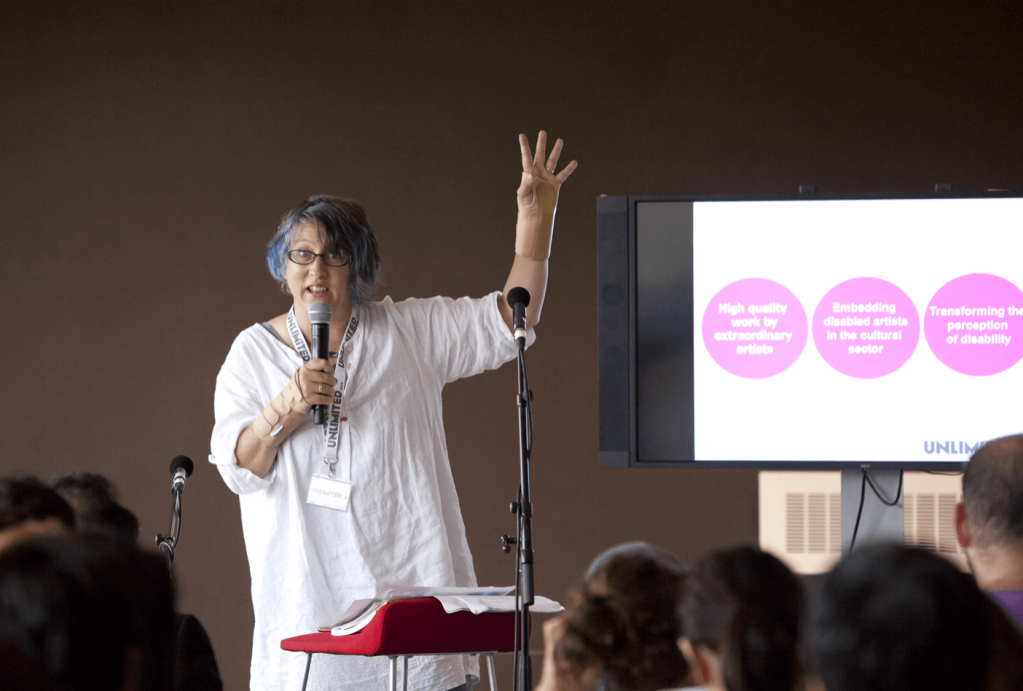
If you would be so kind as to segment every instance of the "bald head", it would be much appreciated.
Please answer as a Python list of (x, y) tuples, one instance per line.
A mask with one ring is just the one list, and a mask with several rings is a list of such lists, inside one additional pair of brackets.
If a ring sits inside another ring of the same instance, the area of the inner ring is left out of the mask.
[(979, 547), (1010, 546), (1023, 550), (1023, 434), (1004, 437), (988, 442), (972, 456), (963, 477), (963, 501), (973, 537)]

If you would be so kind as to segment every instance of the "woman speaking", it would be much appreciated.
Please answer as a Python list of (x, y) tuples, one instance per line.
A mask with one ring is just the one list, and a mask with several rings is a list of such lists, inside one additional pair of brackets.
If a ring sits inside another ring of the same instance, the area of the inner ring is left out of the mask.
[[(563, 142), (559, 139), (546, 156), (546, 134), (540, 131), (533, 156), (526, 136), (520, 135), (523, 175), (517, 192), (518, 212), (514, 261), (503, 291), (477, 299), (442, 298), (371, 301), (381, 265), (377, 242), (358, 203), (316, 195), (286, 214), (268, 247), (267, 260), (272, 275), (294, 299), (289, 312), (245, 329), (235, 340), (217, 378), (211, 457), (231, 491), (239, 494), (255, 616), (250, 685), (252, 689), (299, 689), (305, 668), (305, 656), (280, 651), (280, 640), (335, 622), (355, 599), (371, 597), (386, 585), (476, 586), (475, 576), (448, 459), (442, 419), (441, 390), (446, 383), (498, 367), (516, 357), (511, 308), (503, 298), (513, 286), (525, 287), (532, 297), (527, 325), (529, 342), (543, 302), (554, 217), (560, 187), (576, 167), (575, 160), (555, 174)], [(318, 656), (310, 671), (309, 688), (378, 691), (386, 686), (387, 661), (364, 657)], [(447, 656), (412, 658), (409, 668), (409, 690), (445, 691), (464, 685), (479, 672), (474, 659)], [(316, 359), (311, 351), (310, 307), (319, 301), (329, 306), (329, 359)], [(326, 425), (313, 424), (313, 405), (327, 406)]]

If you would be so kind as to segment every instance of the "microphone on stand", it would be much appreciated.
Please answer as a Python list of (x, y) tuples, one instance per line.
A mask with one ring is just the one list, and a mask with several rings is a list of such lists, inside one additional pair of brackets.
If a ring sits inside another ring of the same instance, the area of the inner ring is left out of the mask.
[(160, 534), (156, 535), (156, 542), (158, 547), (166, 556), (168, 560), (168, 567), (172, 569), (174, 558), (174, 552), (179, 540), (181, 525), (181, 496), (186, 479), (194, 472), (194, 465), (192, 460), (186, 456), (180, 455), (174, 458), (170, 465), (170, 472), (173, 477), (171, 490), (174, 497), (170, 530), (170, 534), (166, 537)]
[(518, 342), (520, 347), (524, 347), (526, 338), (526, 308), (529, 304), (530, 300), (529, 292), (525, 288), (519, 287), (515, 287), (509, 291), (506, 299), (508, 304), (512, 307), (513, 313), (513, 323), (514, 337)]
[(172, 486), (172, 491), (182, 492), (186, 480), (191, 475), (194, 470), (194, 465), (191, 459), (186, 456), (180, 455), (171, 460), (170, 471), (173, 477)]
[[(312, 351), (311, 355), (312, 359), (320, 359), (329, 360), (329, 324), (332, 314), (330, 305), (322, 301), (317, 301), (311, 305), (308, 312), (311, 328)], [(313, 409), (313, 416), (314, 424), (322, 424), (326, 423), (327, 404), (314, 404)]]

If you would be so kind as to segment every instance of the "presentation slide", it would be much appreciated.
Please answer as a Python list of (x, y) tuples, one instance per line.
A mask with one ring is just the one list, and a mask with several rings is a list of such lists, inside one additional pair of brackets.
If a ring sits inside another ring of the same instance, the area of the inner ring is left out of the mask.
[(693, 302), (695, 454), (697, 460), (862, 461), (930, 462), (966, 460), (982, 441), (1023, 430), (1019, 397), (1023, 382), (1023, 199), (929, 199), (925, 200), (706, 202), (693, 203)]

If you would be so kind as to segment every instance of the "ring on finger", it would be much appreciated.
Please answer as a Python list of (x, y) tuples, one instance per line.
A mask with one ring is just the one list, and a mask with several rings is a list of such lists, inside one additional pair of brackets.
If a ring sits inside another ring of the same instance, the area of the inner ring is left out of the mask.
[(318, 387), (318, 393), (322, 394), (322, 385), (321, 383)]

